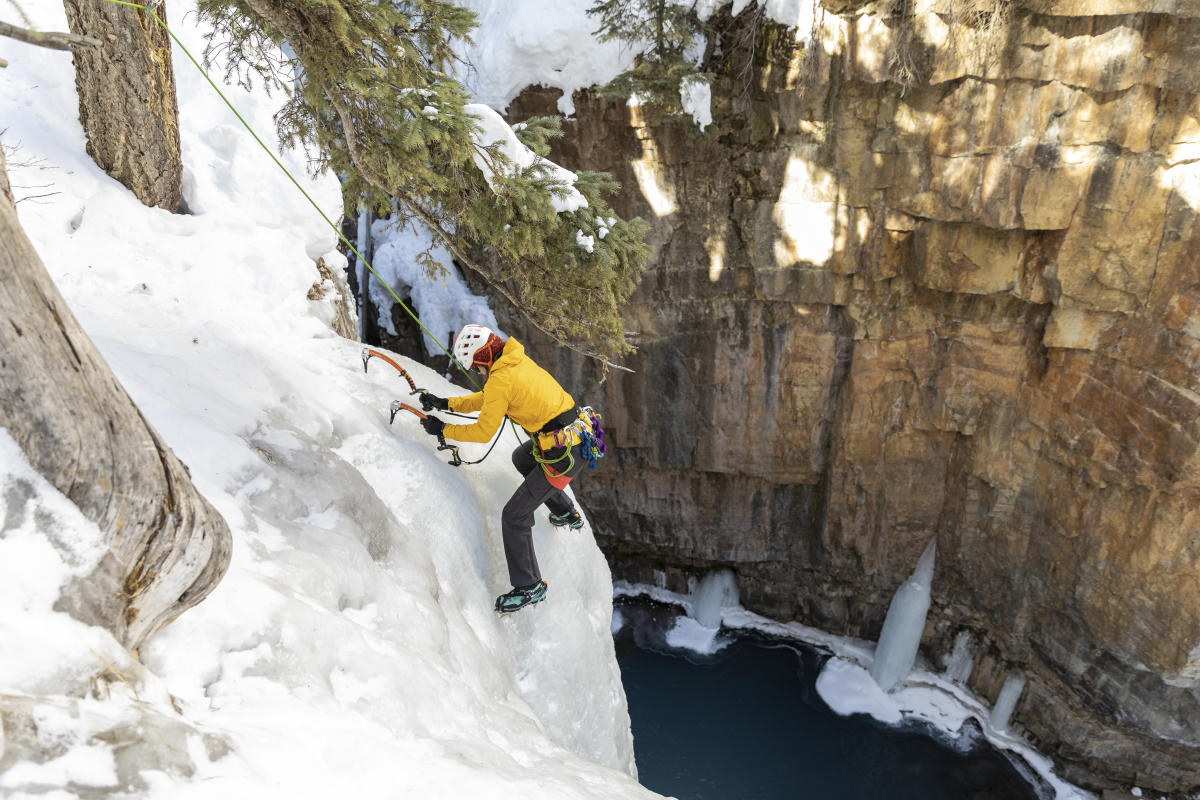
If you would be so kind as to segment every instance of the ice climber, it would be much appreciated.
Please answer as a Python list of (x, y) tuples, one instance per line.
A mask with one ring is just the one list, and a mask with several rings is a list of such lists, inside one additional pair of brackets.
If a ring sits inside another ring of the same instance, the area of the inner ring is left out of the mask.
[(512, 612), (544, 599), (548, 588), (538, 567), (532, 534), (535, 510), (544, 503), (550, 512), (550, 523), (557, 527), (582, 528), (582, 518), (563, 489), (568, 482), (605, 450), (597, 416), (588, 409), (582, 410), (552, 376), (526, 355), (523, 345), (511, 337), (506, 341), (484, 325), (468, 324), (458, 333), (453, 345), (453, 356), (465, 367), (478, 369), (485, 381), (481, 392), (447, 399), (423, 392), (419, 398), (425, 407), (456, 412), (480, 412), (472, 425), (448, 425), (431, 414), (421, 421), (427, 433), (463, 442), (487, 443), (507, 417), (524, 429), (531, 439), (512, 450), (512, 462), (524, 478), (502, 510), (501, 521), (504, 548), (512, 590), (496, 599), (496, 611)]

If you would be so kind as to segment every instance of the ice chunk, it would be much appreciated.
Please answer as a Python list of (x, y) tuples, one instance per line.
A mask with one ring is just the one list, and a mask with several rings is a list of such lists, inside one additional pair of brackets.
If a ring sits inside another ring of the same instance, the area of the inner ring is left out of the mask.
[(828, 706), (836, 713), (844, 716), (857, 713), (867, 714), (886, 724), (897, 724), (904, 718), (896, 703), (871, 678), (868, 672), (856, 664), (845, 659), (834, 657), (828, 660), (822, 669), (816, 683), (818, 693)]
[(707, 627), (687, 616), (678, 616), (665, 636), (666, 643), (671, 647), (690, 650), (697, 653), (708, 655), (715, 653), (723, 647), (717, 640), (719, 628), (713, 627)]

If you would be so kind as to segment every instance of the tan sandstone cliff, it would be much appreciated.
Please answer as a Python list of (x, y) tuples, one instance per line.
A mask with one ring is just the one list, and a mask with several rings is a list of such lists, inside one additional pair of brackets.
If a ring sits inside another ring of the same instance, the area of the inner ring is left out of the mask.
[[(714, 564), (734, 567), (748, 608), (870, 638), (877, 636), (889, 599), (931, 537), (938, 537), (938, 562), (923, 655), (935, 665), (962, 629), (983, 642), (970, 685), (993, 701), (1007, 669), (1020, 667), (1030, 679), (1014, 719), (1076, 779), (1098, 788), (1110, 780), (1175, 792), (1200, 788), (1200, 113), (1200, 0), (1071, 0), (988, 4), (911, 2), (908, 16), (874, 4), (829, 0), (810, 31), (763, 24), (751, 40), (752, 9), (731, 22), (713, 63), (716, 122), (703, 137), (676, 127), (642, 128), (626, 107), (577, 94), (578, 116), (553, 157), (567, 166), (613, 170), (626, 189), (620, 208), (655, 221), (656, 260), (626, 316), (639, 351), (598, 390), (593, 368), (530, 337), (534, 351), (579, 394), (604, 411), (616, 453), (578, 487), (618, 577), (649, 581), (662, 569), (675, 587)], [(554, 93), (530, 89), (509, 110), (513, 119), (551, 110)]]

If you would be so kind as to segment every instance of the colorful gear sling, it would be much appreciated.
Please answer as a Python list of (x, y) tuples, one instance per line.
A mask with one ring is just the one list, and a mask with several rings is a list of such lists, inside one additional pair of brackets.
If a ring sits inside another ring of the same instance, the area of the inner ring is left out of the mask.
[[(587, 460), (589, 469), (595, 469), (599, 458), (603, 457), (607, 452), (603, 429), (600, 424), (602, 417), (589, 406), (582, 408), (579, 419), (555, 433), (556, 441), (562, 441), (565, 448), (563, 454), (554, 459), (546, 459), (536, 436), (534, 437), (532, 451), (535, 459), (542, 468), (550, 484), (555, 488), (561, 490), (566, 488), (572, 478), (569, 474), (574, 466), (573, 447), (568, 446), (572, 432), (579, 439), (579, 443), (583, 445), (583, 454)], [(566, 460), (566, 467), (556, 472), (551, 466), (559, 463)]]

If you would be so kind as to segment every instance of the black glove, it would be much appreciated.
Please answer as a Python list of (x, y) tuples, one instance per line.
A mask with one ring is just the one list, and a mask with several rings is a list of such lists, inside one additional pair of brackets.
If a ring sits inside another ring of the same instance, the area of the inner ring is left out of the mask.
[(441, 436), (445, 426), (445, 422), (434, 416), (430, 415), (425, 417), (421, 420), (421, 424), (425, 431), (431, 435), (436, 436)]
[(422, 391), (419, 395), (419, 401), (423, 410), (428, 411), (432, 409), (447, 411), (449, 410), (448, 401), (447, 399), (439, 397), (428, 392)]

